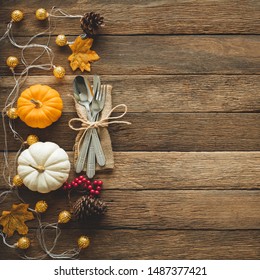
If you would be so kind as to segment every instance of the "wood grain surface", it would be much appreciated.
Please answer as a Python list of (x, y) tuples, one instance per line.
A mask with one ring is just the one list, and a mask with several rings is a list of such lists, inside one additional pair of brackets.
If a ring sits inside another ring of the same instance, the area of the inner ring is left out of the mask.
[[(14, 35), (20, 35), (22, 30), (24, 35), (34, 35), (41, 27), (46, 26), (46, 23), (37, 21), (34, 14), (37, 9), (42, 6), (49, 10), (54, 6), (64, 9), (71, 14), (81, 15), (83, 11), (88, 11), (92, 10), (101, 13), (105, 18), (105, 26), (100, 33), (113, 35), (118, 34), (126, 35), (131, 34), (221, 34), (260, 34), (260, 21), (259, 16), (260, 4), (258, 0), (245, 0), (241, 1), (231, 0), (220, 0), (216, 1), (206, 0), (192, 0), (186, 1), (164, 0), (126, 0), (122, 1), (118, 0), (109, 1), (103, 0), (90, 0), (86, 1), (78, 0), (74, 1), (62, 0), (49, 1), (35, 0), (25, 7), (20, 0), (10, 1), (2, 1), (3, 5), (0, 12), (1, 24), (1, 30), (5, 30), (3, 24), (8, 21), (10, 13), (14, 7), (24, 10), (26, 17), (22, 24), (15, 26)], [(57, 25), (55, 33), (78, 34), (81, 30), (78, 24), (78, 19), (72, 19), (67, 21), (61, 20), (57, 21)]]
[[(260, 231), (260, 71), (260, 2), (256, 0), (235, 1), (185, 0), (124, 0), (103, 0), (49, 1), (35, 0), (25, 5), (25, 1), (10, 1), (2, 0), (0, 14), (0, 34), (4, 33), (11, 11), (16, 8), (24, 10), (25, 18), (21, 23), (14, 24), (12, 31), (18, 44), (25, 44), (34, 35), (47, 27), (47, 23), (37, 21), (34, 15), (36, 8), (45, 7), (48, 11), (55, 5), (74, 15), (92, 11), (100, 12), (105, 18), (105, 26), (95, 41), (93, 47), (102, 58), (93, 64), (89, 79), (99, 73), (103, 82), (113, 85), (113, 106), (124, 102), (129, 109), (124, 119), (131, 122), (132, 126), (114, 125), (109, 127), (115, 158), (115, 170), (107, 172), (98, 172), (96, 178), (104, 180), (104, 191), (101, 198), (108, 204), (108, 210), (103, 218), (89, 220), (84, 226), (75, 221), (61, 226), (62, 234), (57, 246), (57, 253), (75, 247), (78, 236), (86, 233), (91, 239), (91, 246), (80, 254), (80, 259), (260, 259), (259, 235)], [(52, 75), (52, 71), (32, 70), (20, 91), (33, 84), (47, 84), (59, 91), (64, 103), (63, 115), (55, 124), (43, 130), (29, 128), (18, 119), (14, 121), (15, 127), (24, 139), (30, 134), (37, 134), (42, 141), (54, 141), (67, 151), (72, 163), (75, 132), (69, 129), (68, 120), (76, 115), (72, 98), (72, 81), (81, 71), (72, 72), (66, 59), (71, 50), (67, 47), (61, 48), (55, 45), (55, 35), (65, 33), (72, 42), (81, 31), (78, 19), (58, 19), (56, 28), (49, 43), (55, 54), (55, 64), (64, 66), (67, 74), (63, 80), (57, 81)], [(69, 208), (66, 193), (61, 190), (44, 195), (30, 191), (24, 187), (18, 192), (32, 208), (38, 200), (45, 199), (50, 207), (42, 217), (45, 222), (55, 222), (60, 211)], [(14, 55), (20, 56), (20, 51), (5, 40), (0, 45), (0, 105), (1, 109), (14, 84), (12, 73), (5, 63), (7, 56)], [(15, 156), (20, 146), (8, 128), (7, 133), (11, 177), (16, 173)], [(29, 221), (29, 235), (33, 244), (27, 252), (28, 256), (35, 256), (41, 253), (36, 236), (37, 221)], [(0, 241), (0, 259), (19, 259), (23, 253), (7, 247)], [(0, 212), (6, 210), (19, 201), (14, 195), (9, 195), (0, 206)], [(41, 51), (35, 48), (24, 53), (29, 62)], [(0, 132), (1, 152), (4, 148), (4, 133), (1, 125)], [(2, 176), (0, 182), (0, 192), (8, 190)], [(47, 42), (47, 36), (42, 36), (35, 42), (42, 43)], [(76, 200), (81, 195), (73, 191), (72, 200)], [(49, 230), (47, 243), (50, 244), (53, 231)], [(10, 238), (10, 243), (17, 242), (18, 234)], [(2, 173), (5, 158), (1, 157), (0, 164)], [(17, 72), (21, 72), (24, 68), (18, 65)], [(69, 178), (76, 176), (72, 170)], [(44, 55), (39, 62), (46, 62)], [(115, 116), (122, 112), (116, 109)]]
[[(246, 36), (197, 36), (193, 35), (189, 36), (162, 36), (152, 35), (150, 36), (101, 36), (95, 41), (94, 48), (101, 58), (98, 62), (93, 63), (92, 72), (101, 75), (117, 75), (121, 74), (130, 75), (140, 74), (144, 75), (155, 74), (165, 74), (163, 75), (175, 74), (259, 74), (260, 54), (259, 46), (260, 42), (259, 36), (254, 35)], [(52, 37), (50, 46), (55, 53), (55, 65), (63, 65), (69, 75), (74, 73), (66, 61), (71, 52), (69, 47), (58, 47), (55, 43), (55, 37)], [(19, 55), (19, 49), (12, 48), (8, 41), (3, 41), (1, 47), (0, 70), (3, 75), (10, 75), (11, 71), (5, 63), (6, 57), (10, 56), (10, 49), (12, 49), (11, 55)], [(35, 48), (25, 51), (25, 56), (29, 64), (32, 60), (31, 53), (40, 54), (43, 50)], [(29, 74), (38, 75), (46, 75), (46, 72), (39, 69), (32, 69)], [(47, 42), (47, 38), (42, 37), (35, 41), (42, 44)], [(47, 56), (43, 56), (37, 63), (46, 63)], [(20, 43), (25, 39), (22, 37), (16, 37), (17, 43)], [(76, 36), (68, 36), (68, 41), (73, 41)], [(20, 65), (16, 71), (22, 70)]]
[[(123, 189), (140, 190), (149, 189), (157, 190), (202, 189), (235, 189), (239, 190), (244, 189), (258, 189), (260, 186), (260, 168), (259, 164), (260, 156), (260, 152), (114, 152), (116, 168), (112, 172), (102, 173), (98, 172), (98, 177), (103, 178), (106, 183), (105, 189)], [(14, 162), (16, 152), (9, 152), (10, 162)], [(0, 187), (5, 188), (4, 180), (0, 177)], [(72, 164), (73, 161), (73, 152), (68, 152)], [(4, 163), (2, 158), (0, 162), (1, 167)], [(155, 175), (160, 173), (160, 177)]]

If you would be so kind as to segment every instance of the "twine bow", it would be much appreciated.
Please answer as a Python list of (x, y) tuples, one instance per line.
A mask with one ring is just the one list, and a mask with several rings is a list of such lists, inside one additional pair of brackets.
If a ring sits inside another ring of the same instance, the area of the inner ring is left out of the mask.
[[(113, 124), (124, 124), (131, 125), (131, 123), (127, 121), (116, 120), (122, 118), (127, 112), (127, 106), (124, 104), (119, 104), (110, 110), (110, 112), (104, 117), (97, 121), (93, 122), (90, 121), (86, 119), (80, 118), (73, 118), (69, 120), (68, 124), (71, 129), (75, 131), (83, 131), (83, 133), (80, 137), (78, 147), (78, 152), (79, 154), (79, 149), (87, 131), (90, 129), (101, 127), (108, 127), (108, 125)], [(124, 107), (124, 112), (120, 115), (116, 117), (111, 117), (111, 115), (118, 107)], [(76, 122), (78, 122), (82, 125), (80, 127), (76, 127), (72, 124)]]

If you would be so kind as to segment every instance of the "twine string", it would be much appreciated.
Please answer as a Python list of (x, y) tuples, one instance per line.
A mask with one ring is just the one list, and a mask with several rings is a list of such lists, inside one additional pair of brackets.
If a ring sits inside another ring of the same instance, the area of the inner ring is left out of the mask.
[[(11, 179), (12, 168), (16, 169), (17, 159), (21, 152), (24, 148), (25, 144), (23, 139), (15, 129), (15, 123), (13, 120), (9, 119), (8, 125), (15, 140), (21, 141), (21, 145), (15, 157), (15, 165), (10, 166), (9, 161), (7, 130), (7, 126), (5, 120), (7, 110), (13, 107), (18, 98), (21, 86), (24, 84), (29, 74), (29, 70), (36, 69), (44, 70), (48, 71), (55, 67), (54, 62), (55, 55), (50, 46), (50, 39), (56, 27), (56, 21), (52, 21), (52, 18), (82, 18), (82, 15), (72, 15), (61, 9), (52, 6), (48, 19), (48, 27), (45, 31), (38, 33), (30, 38), (26, 44), (24, 45), (17, 43), (12, 32), (13, 20), (11, 20), (8, 24), (5, 32), (0, 39), (0, 42), (7, 38), (13, 46), (21, 50), (21, 62), (24, 68), (20, 73), (16, 73), (13, 68), (10, 69), (13, 75), (14, 81), (14, 86), (5, 100), (4, 107), (1, 113), (2, 117), (4, 136), (4, 153), (3, 151), (4, 160), (3, 177), (6, 183), (10, 188), (0, 194), (0, 204), (4, 201), (9, 194), (15, 194), (21, 202), (26, 203), (19, 194), (18, 188), (14, 188)], [(37, 218), (38, 224), (38, 228), (36, 232), (37, 238), (44, 253), (35, 257), (30, 257), (26, 255), (22, 258), (29, 259), (42, 259), (48, 256), (55, 259), (76, 259), (81, 249), (77, 248), (67, 250), (59, 254), (53, 253), (53, 251), (61, 234), (61, 230), (57, 223), (47, 224), (49, 223), (42, 223), (40, 216), (34, 209), (30, 208), (28, 209), (33, 212)], [(42, 50), (39, 55), (30, 62), (29, 63), (26, 57), (27, 50), (36, 49)], [(55, 237), (50, 248), (47, 246), (46, 241), (47, 235), (51, 229), (55, 229)], [(5, 245), (11, 248), (16, 248), (16, 245), (11, 245), (7, 243), (5, 234), (0, 229), (0, 235), (2, 238)], [(36, 38), (47, 36), (47, 40), (45, 44), (33, 43)], [(43, 57), (46, 54), (48, 58), (48, 63), (38, 63), (39, 59)]]
[[(79, 153), (80, 147), (83, 140), (87, 131), (92, 128), (107, 127), (112, 124), (124, 124), (131, 125), (131, 123), (127, 121), (124, 121), (116, 120), (122, 118), (127, 112), (127, 106), (124, 104), (119, 104), (110, 110), (108, 114), (104, 117), (97, 121), (92, 122), (86, 119), (80, 118), (73, 118), (69, 120), (68, 124), (71, 129), (75, 131), (83, 131), (83, 132), (79, 139), (78, 150), (78, 155)], [(116, 117), (111, 117), (111, 115), (118, 107), (123, 107), (124, 109), (123, 113), (120, 115)], [(74, 126), (75, 121), (76, 122), (78, 122), (82, 125), (79, 127)]]

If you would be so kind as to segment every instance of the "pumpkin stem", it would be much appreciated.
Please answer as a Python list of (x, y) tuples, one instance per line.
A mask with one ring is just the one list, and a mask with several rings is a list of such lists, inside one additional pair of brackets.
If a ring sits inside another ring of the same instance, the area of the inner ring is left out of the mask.
[(45, 170), (44, 166), (34, 166), (30, 164), (29, 165), (29, 166), (35, 169), (40, 173), (43, 173)]
[(30, 102), (32, 102), (36, 107), (37, 108), (41, 108), (43, 104), (42, 103), (41, 101), (33, 99), (31, 99)]

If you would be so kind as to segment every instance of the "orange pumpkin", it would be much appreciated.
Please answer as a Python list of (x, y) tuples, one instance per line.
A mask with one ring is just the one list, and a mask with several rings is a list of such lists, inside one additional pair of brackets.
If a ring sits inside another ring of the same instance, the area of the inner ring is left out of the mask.
[(59, 119), (61, 115), (63, 107), (63, 103), (59, 93), (55, 90), (49, 86), (37, 84), (30, 87), (23, 91), (18, 99), (17, 104), (17, 112), (19, 117), (23, 121), (29, 126), (35, 128), (44, 128), (50, 125)]

